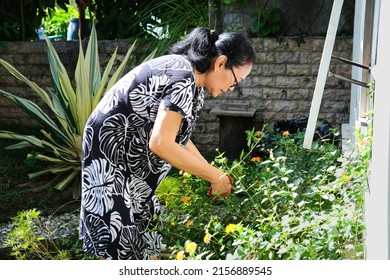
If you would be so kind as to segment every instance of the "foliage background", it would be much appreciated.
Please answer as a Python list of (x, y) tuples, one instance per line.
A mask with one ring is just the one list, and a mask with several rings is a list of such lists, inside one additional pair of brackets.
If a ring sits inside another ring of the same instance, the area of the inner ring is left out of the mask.
[[(82, 7), (81, 18), (93, 18), (100, 38), (109, 40), (148, 37), (155, 37), (147, 26), (164, 27), (164, 33), (169, 28), (168, 37), (176, 40), (190, 29), (196, 26), (209, 26), (219, 31), (237, 29), (236, 31), (245, 31), (252, 30), (247, 34), (263, 37), (298, 36), (302, 37), (309, 36), (324, 35), (331, 10), (331, 2), (326, 0), (271, 0), (169, 0), (161, 1), (157, 0), (141, 1), (81, 0), (17, 0), (2, 0), (2, 9), (0, 9), (0, 40), (28, 40), (37, 38), (35, 30), (41, 24), (42, 18), (51, 21), (61, 20), (54, 14), (66, 15), (62, 12), (58, 13), (58, 9), (63, 9), (67, 13), (67, 18), (63, 18), (63, 22), (57, 24), (61, 29), (56, 35), (66, 32), (66, 27), (71, 17), (78, 17), (69, 7), (69, 3), (74, 8)], [(354, 10), (354, 0), (345, 0), (340, 27), (340, 34), (352, 34)], [(238, 26), (228, 19), (230, 13), (237, 18), (245, 18), (244, 26)], [(50, 35), (53, 30), (50, 26)]]

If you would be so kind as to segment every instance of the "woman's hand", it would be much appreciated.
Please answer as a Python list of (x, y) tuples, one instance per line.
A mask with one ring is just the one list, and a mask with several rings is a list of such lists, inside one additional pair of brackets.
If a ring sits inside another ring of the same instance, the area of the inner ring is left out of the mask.
[(230, 175), (226, 173), (225, 173), (219, 178), (219, 182), (211, 184), (208, 193), (209, 196), (214, 199), (218, 199), (218, 197), (229, 197), (232, 189), (233, 189), (233, 181)]

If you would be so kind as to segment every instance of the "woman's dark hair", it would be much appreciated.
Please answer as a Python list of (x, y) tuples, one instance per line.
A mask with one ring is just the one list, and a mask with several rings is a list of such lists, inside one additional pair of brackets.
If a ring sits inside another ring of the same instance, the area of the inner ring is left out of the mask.
[(228, 62), (226, 67), (241, 66), (250, 63), (255, 64), (255, 55), (254, 51), (246, 37), (243, 34), (234, 32), (227, 32), (219, 35), (216, 31), (201, 27), (196, 28), (182, 40), (172, 46), (169, 53), (182, 55), (192, 62), (197, 70), (202, 73), (206, 72), (210, 66), (213, 58), (222, 55), (227, 56)]

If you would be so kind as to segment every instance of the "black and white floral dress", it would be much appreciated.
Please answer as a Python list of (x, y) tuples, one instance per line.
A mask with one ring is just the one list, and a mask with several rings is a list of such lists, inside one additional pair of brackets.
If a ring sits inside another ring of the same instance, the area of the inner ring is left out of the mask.
[(171, 166), (149, 150), (148, 144), (158, 110), (170, 110), (178, 112), (183, 116), (176, 142), (184, 146), (189, 140), (197, 118), (204, 102), (203, 89), (196, 87), (191, 63), (180, 55), (167, 55), (148, 61), (135, 68), (118, 81), (105, 95), (91, 115), (85, 127), (83, 138), (82, 181), (82, 194), (80, 228), (79, 236), (83, 241), (83, 249), (92, 254), (109, 259), (153, 259), (159, 255), (163, 236), (156, 231), (151, 230), (151, 220), (155, 214), (159, 214), (160, 206), (155, 194), (156, 188), (166, 176)]

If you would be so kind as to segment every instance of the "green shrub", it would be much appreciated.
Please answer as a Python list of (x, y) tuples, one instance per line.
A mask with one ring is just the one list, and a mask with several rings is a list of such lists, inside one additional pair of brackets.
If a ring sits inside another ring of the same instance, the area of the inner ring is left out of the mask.
[[(367, 176), (359, 155), (349, 158), (344, 158), (340, 148), (331, 141), (322, 139), (314, 142), (311, 151), (303, 148), (303, 134), (290, 135), (285, 131), (274, 135), (272, 148), (266, 145), (265, 137), (270, 131), (264, 128), (263, 131), (247, 130), (249, 153), (242, 153), (240, 160), (231, 162), (222, 154), (216, 157), (214, 163), (232, 175), (235, 181), (235, 186), (232, 195), (226, 199), (211, 200), (207, 195), (208, 184), (191, 176), (177, 196), (172, 197), (169, 205), (158, 219), (158, 226), (164, 235), (163, 241), (172, 253), (170, 258), (187, 259), (345, 259), (361, 259), (363, 255), (364, 234), (363, 209), (363, 193), (366, 187), (365, 180)], [(263, 157), (253, 156), (256, 149), (262, 150)], [(189, 197), (183, 200), (182, 196)]]
[(67, 29), (70, 22), (71, 18), (78, 18), (79, 16), (76, 6), (66, 4), (67, 10), (64, 9), (58, 6), (55, 6), (52, 8), (49, 7), (45, 9), (46, 15), (42, 20), (42, 24), (45, 29), (45, 36), (61, 36), (66, 39), (67, 35)]
[[(97, 258), (83, 252), (81, 243), (78, 239), (78, 224), (70, 220), (68, 225), (67, 223), (59, 225), (49, 225), (41, 216), (41, 212), (35, 209), (20, 211), (12, 220), (15, 225), (14, 229), (8, 234), (8, 238), (5, 245), (10, 247), (11, 251), (10, 255), (15, 259), (20, 260), (60, 260), (83, 259), (97, 259)], [(68, 236), (56, 236), (55, 231), (60, 227), (68, 227)], [(50, 216), (46, 220), (48, 223), (51, 217)]]

